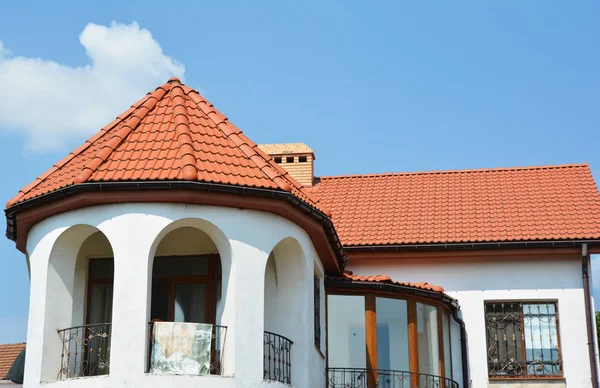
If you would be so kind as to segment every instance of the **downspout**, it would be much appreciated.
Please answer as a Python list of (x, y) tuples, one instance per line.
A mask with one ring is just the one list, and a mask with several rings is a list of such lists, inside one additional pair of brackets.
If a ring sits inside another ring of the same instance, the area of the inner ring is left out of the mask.
[(586, 322), (588, 342), (588, 348), (590, 367), (591, 371), (592, 385), (593, 388), (598, 388), (598, 373), (596, 363), (594, 334), (592, 321), (593, 315), (590, 293), (589, 269), (590, 259), (587, 248), (587, 242), (582, 245), (582, 273), (584, 296), (586, 318)]
[(461, 343), (461, 354), (462, 366), (463, 384), (463, 388), (469, 388), (470, 384), (467, 351), (467, 336), (465, 324), (463, 320), (458, 315), (458, 307), (453, 310), (453, 319), (458, 323), (460, 327), (461, 337), (460, 339)]

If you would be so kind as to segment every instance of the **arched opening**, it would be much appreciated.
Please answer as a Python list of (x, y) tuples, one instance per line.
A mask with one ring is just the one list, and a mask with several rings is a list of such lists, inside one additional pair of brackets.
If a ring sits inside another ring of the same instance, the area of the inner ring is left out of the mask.
[(208, 233), (195, 226), (181, 225), (166, 233), (156, 248), (152, 265), (151, 299), (150, 306), (150, 337), (149, 372), (159, 374), (222, 374), (223, 349), (227, 328), (221, 325), (223, 272), (220, 254), (216, 244)]
[(113, 252), (110, 243), (104, 234), (96, 228), (86, 225), (76, 225), (63, 232), (56, 242), (49, 257), (46, 290), (45, 333), (42, 372), (42, 380), (48, 381), (109, 374), (110, 366), (110, 349), (112, 314), (114, 267)]
[(307, 275), (305, 256), (299, 243), (291, 238), (286, 238), (277, 244), (269, 256), (265, 270), (264, 315), (264, 379), (302, 386), (299, 382), (308, 365), (302, 365), (302, 355), (306, 353), (304, 349), (310, 341), (307, 334), (312, 322), (312, 315), (308, 310), (308, 292), (313, 288), (313, 277)]

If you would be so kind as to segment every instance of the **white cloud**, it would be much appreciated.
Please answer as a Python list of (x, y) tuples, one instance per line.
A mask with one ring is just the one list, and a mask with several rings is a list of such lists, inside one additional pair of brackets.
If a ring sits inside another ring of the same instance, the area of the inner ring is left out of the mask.
[(61, 148), (70, 138), (94, 134), (139, 99), (172, 76), (183, 77), (185, 69), (183, 65), (163, 53), (162, 48), (147, 29), (142, 29), (136, 22), (126, 25), (113, 22), (109, 27), (89, 23), (78, 38), (85, 49), (90, 63), (82, 67), (72, 67), (49, 60), (11, 55), (0, 40), (0, 83), (2, 90), (0, 94), (0, 131), (18, 131), (26, 135), (28, 148), (39, 151)]

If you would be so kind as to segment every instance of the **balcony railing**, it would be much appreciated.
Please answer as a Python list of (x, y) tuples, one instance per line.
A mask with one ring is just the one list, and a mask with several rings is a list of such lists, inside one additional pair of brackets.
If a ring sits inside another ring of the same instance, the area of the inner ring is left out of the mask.
[[(418, 373), (413, 373), (405, 371), (385, 370), (374, 370), (355, 368), (328, 368), (327, 373), (327, 387), (330, 388), (459, 388), (458, 383), (450, 379), (434, 375)], [(369, 382), (369, 375), (374, 376), (370, 378), (375, 382)]]
[[(223, 368), (224, 350), (227, 333), (227, 326), (212, 325), (212, 330), (210, 352), (210, 375), (223, 375)], [(152, 338), (154, 325), (154, 321), (149, 323), (150, 327), (149, 330), (151, 347), (148, 356), (148, 372), (150, 372), (152, 345)]]
[(61, 338), (62, 342), (61, 366), (58, 376), (59, 380), (90, 376), (105, 375), (109, 373), (109, 365), (111, 334), (111, 323), (105, 323), (103, 324), (98, 324), (78, 326), (57, 331)]
[(269, 381), (275, 381), (290, 385), (291, 385), (291, 347), (293, 343), (291, 340), (283, 336), (270, 332), (264, 331), (264, 372), (263, 379)]

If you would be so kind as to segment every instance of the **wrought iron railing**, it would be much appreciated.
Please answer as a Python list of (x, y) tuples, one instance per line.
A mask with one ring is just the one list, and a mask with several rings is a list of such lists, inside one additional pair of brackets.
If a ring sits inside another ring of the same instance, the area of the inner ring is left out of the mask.
[(328, 368), (327, 373), (327, 388), (459, 388), (459, 384), (451, 379), (429, 374), (415, 373), (404, 371), (373, 369), (349, 368)]
[[(210, 375), (223, 375), (223, 368), (224, 350), (227, 333), (227, 326), (216, 325), (212, 325), (211, 347), (210, 354)], [(149, 322), (150, 347), (148, 357), (148, 365), (147, 372), (150, 372), (150, 367), (152, 347), (152, 340), (154, 321)]]
[(291, 385), (291, 347), (293, 343), (291, 340), (285, 337), (271, 332), (265, 331), (264, 334), (264, 370), (263, 379), (269, 381), (275, 381)]
[(98, 324), (78, 326), (60, 330), (59, 329), (58, 333), (62, 341), (61, 366), (58, 376), (59, 380), (90, 376), (105, 375), (109, 373), (110, 344), (111, 340), (111, 323), (105, 323), (103, 324)]

